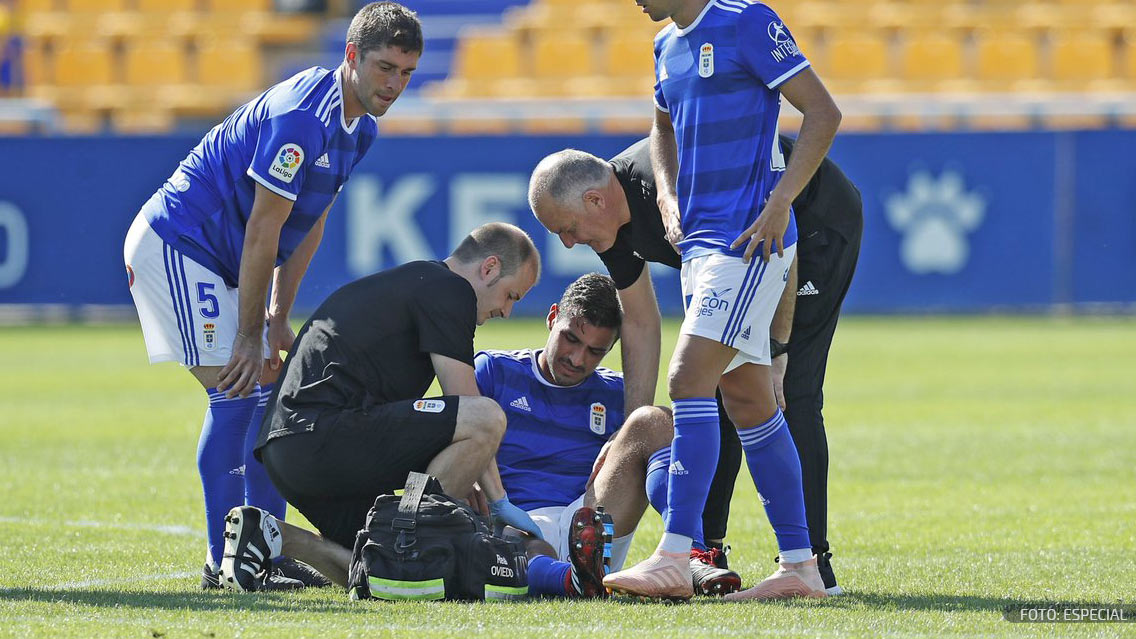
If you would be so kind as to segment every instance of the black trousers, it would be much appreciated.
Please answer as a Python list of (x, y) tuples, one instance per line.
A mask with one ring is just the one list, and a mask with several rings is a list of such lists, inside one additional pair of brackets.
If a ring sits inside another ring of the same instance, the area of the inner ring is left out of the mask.
[[(828, 355), (838, 320), (840, 309), (853, 277), (860, 249), (859, 233), (851, 242), (834, 231), (825, 229), (800, 239), (798, 245), (798, 289), (817, 290), (816, 294), (798, 296), (788, 354), (788, 365), (784, 381), (784, 389), (787, 408), (785, 415), (801, 461), (807, 519), (813, 551), (821, 558), (830, 550), (827, 534), (827, 502), (828, 448), (823, 419), (823, 387)], [(703, 526), (705, 539), (725, 539), (730, 504), (743, 453), (734, 425), (726, 414), (718, 394), (721, 443), (718, 465), (703, 514)]]

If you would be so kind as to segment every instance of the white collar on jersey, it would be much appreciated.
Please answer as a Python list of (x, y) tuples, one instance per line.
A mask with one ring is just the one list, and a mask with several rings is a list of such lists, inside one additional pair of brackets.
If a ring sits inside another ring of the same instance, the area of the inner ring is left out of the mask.
[(575, 385), (565, 386), (560, 385), (549, 382), (544, 376), (539, 367), (538, 358), (543, 349), (527, 349), (531, 359), (531, 365), (534, 376), (537, 379), (544, 385), (548, 387), (561, 389), (572, 388), (579, 386), (589, 379), (591, 375), (588, 376)]
[(349, 125), (345, 118), (345, 102), (343, 94), (341, 73), (344, 68), (338, 67), (335, 72), (336, 89), (339, 93), (340, 111), (340, 119), (341, 125), (344, 131), (349, 134), (353, 133), (359, 122), (359, 117), (353, 118)]
[(680, 28), (676, 25), (675, 26), (677, 36), (684, 36), (692, 30), (696, 28), (708, 11), (716, 4), (716, 0), (708, 0), (705, 6), (698, 16), (686, 27)]

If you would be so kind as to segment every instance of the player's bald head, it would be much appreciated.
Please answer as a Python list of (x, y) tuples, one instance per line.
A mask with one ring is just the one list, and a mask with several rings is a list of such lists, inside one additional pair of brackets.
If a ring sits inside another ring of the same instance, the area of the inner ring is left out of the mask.
[(533, 270), (534, 277), (539, 280), (540, 270), (540, 259), (538, 250), (529, 235), (516, 226), (506, 223), (494, 222), (477, 227), (465, 238), (452, 253), (452, 257), (465, 264), (480, 262), (491, 256), (496, 256), (501, 262), (501, 275), (506, 278), (517, 272), (523, 264), (529, 264)]
[(539, 221), (547, 226), (548, 211), (566, 209), (574, 211), (583, 207), (583, 194), (589, 190), (603, 188), (611, 178), (611, 168), (607, 162), (591, 154), (574, 149), (566, 149), (547, 156), (538, 163), (530, 178), (528, 197), (530, 206)]

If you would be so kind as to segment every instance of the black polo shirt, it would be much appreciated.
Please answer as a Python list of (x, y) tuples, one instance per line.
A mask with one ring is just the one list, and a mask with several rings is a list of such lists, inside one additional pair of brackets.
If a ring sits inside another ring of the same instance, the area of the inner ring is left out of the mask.
[(374, 405), (423, 397), (436, 375), (429, 354), (434, 353), (473, 365), (473, 341), (477, 318), (477, 300), (472, 286), (440, 261), (416, 261), (356, 280), (333, 292), (302, 327), (286, 363), (256, 448), (277, 437), (315, 430), (319, 414), (346, 409), (364, 409)]

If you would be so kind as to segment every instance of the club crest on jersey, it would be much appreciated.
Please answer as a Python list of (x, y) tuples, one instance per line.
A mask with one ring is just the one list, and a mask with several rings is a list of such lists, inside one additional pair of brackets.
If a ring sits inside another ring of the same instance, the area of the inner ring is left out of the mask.
[(281, 181), (287, 183), (291, 183), (304, 159), (304, 154), (302, 149), (296, 144), (289, 143), (282, 146), (276, 155), (270, 169), (274, 176)]
[(203, 349), (209, 351), (216, 349), (216, 327), (214, 323), (205, 323), (202, 325), (204, 341)]
[(700, 48), (699, 61), (698, 68), (699, 76), (703, 78), (708, 78), (712, 76), (714, 72), (714, 46), (710, 43), (703, 43)]
[(440, 413), (444, 410), (446, 405), (443, 400), (423, 400), (421, 399), (414, 402), (413, 407), (415, 411), (426, 413)]
[(598, 435), (604, 434), (606, 430), (606, 407), (601, 403), (592, 403), (590, 409), (590, 417), (589, 426), (591, 431)]

